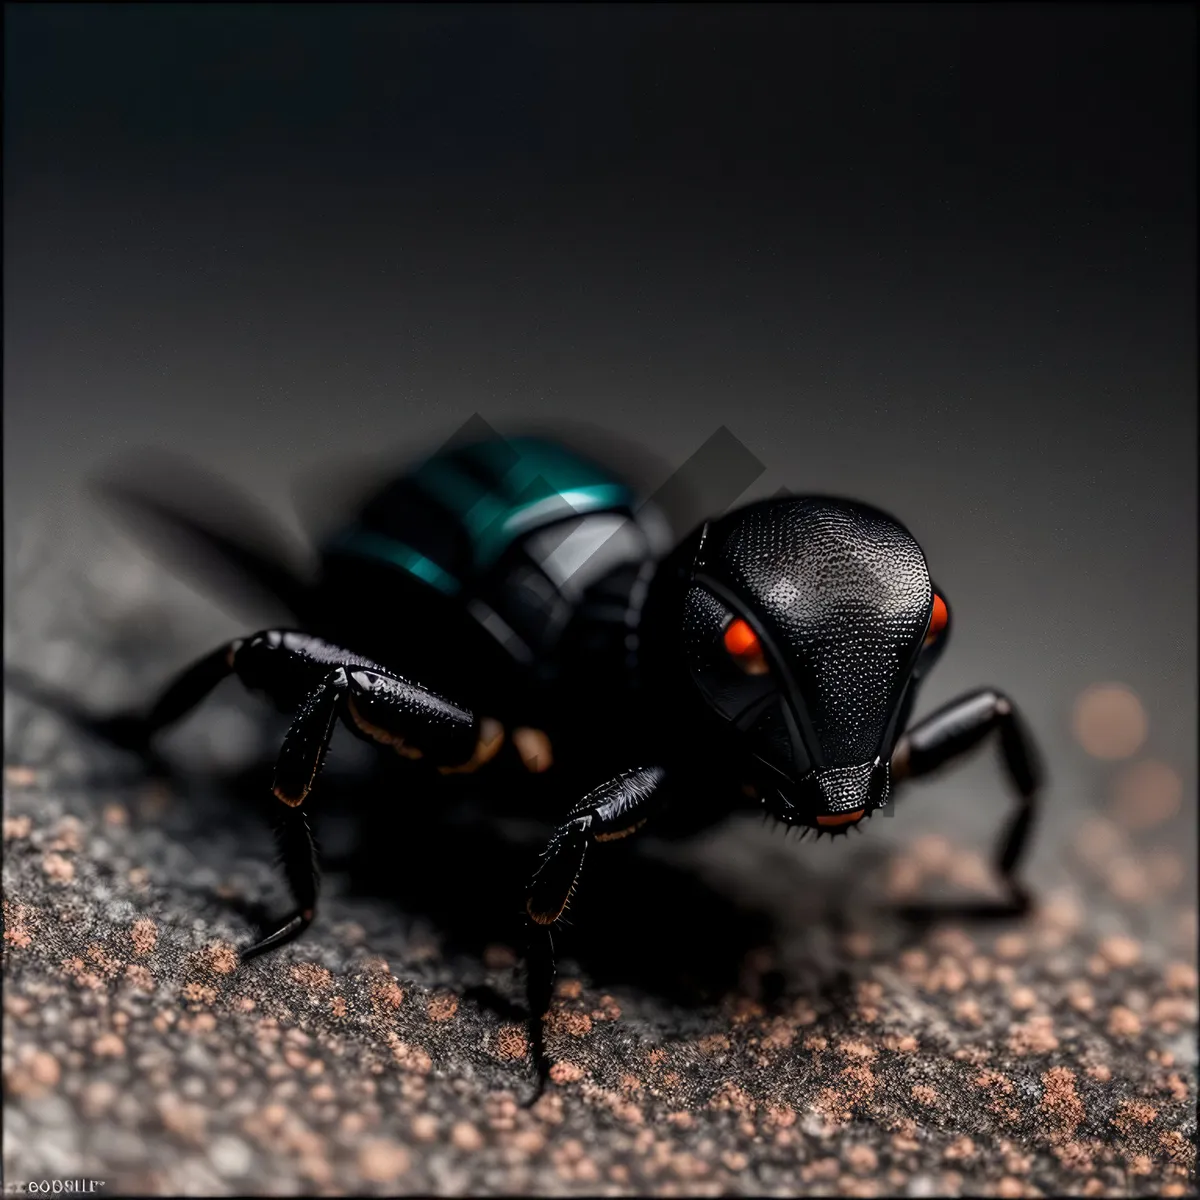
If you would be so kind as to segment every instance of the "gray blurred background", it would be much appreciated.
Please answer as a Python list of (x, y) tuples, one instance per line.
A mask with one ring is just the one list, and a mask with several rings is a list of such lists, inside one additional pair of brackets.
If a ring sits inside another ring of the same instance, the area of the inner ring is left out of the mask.
[(1187, 6), (426, 6), (27, 6), (6, 10), (4, 478), (8, 565), (31, 523), (65, 546), (77, 534), (81, 479), (115, 455), (146, 444), (177, 449), (230, 476), (287, 516), (295, 485), (317, 500), (330, 462), (439, 443), (466, 420), (591, 419), (679, 463), (723, 423), (767, 465), (754, 494), (783, 486), (855, 495), (894, 511), (913, 528), (956, 609), (956, 642), (933, 687), (939, 696), (985, 680), (1011, 688), (1040, 727), (1053, 727), (1081, 687), (1101, 677), (1124, 680), (1147, 699), (1156, 743), (1195, 779), (1195, 297), (1194, 12)]

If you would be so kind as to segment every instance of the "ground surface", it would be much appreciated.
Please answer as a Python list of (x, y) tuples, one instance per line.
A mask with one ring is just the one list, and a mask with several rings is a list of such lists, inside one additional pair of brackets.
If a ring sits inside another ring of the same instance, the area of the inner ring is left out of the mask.
[[(592, 858), (570, 930), (549, 1038), (555, 1086), (531, 1111), (517, 1106), (529, 1087), (514, 913), (542, 828), (469, 820), (473, 792), (454, 792), (430, 822), (363, 823), (358, 813), (398, 778), (362, 776), (372, 765), (339, 743), (324, 781), (331, 814), (319, 828), (331, 861), (320, 919), (300, 944), (240, 969), (233, 951), (252, 937), (251, 907), (284, 905), (260, 818), (262, 751), (279, 730), (234, 692), (221, 692), (171, 743), (198, 782), (174, 785), (138, 780), (134, 764), (7, 693), (4, 831), (4, 1179), (101, 1178), (110, 1193), (308, 1192), (909, 1195), (1181, 1195), (1195, 1192), (1196, 928), (1193, 822), (1172, 764), (1138, 754), (1137, 716), (1099, 697), (1079, 731), (1096, 749), (1126, 736), (1132, 749), (1109, 765), (1074, 746), (1052, 748), (1054, 814), (1044, 822), (1029, 876), (1041, 906), (1027, 921), (914, 925), (895, 913), (904, 900), (989, 894), (988, 837), (1002, 818), (1003, 790), (988, 761), (933, 787), (964, 802), (954, 821), (925, 798), (857, 838), (797, 846), (755, 823), (736, 823), (688, 844), (629, 843)], [(11, 593), (8, 658), (100, 705), (127, 701), (227, 632), (193, 597), (116, 546), (103, 545), (87, 580), (45, 568)]]

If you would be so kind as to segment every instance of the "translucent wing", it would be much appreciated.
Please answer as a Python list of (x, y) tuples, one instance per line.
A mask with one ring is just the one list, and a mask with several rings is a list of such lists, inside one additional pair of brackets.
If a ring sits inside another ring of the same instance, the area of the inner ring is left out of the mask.
[(114, 462), (90, 487), (100, 500), (141, 543), (174, 572), (208, 592), (217, 602), (243, 613), (285, 610), (302, 623), (313, 618), (313, 556), (311, 548), (300, 546), (264, 508), (242, 495), (234, 486), (183, 457), (160, 450), (145, 449)]

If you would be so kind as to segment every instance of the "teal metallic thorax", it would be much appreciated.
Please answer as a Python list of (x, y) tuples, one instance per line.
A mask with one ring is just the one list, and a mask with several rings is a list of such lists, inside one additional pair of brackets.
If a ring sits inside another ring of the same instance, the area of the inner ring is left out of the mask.
[(360, 557), (379, 560), (401, 569), (415, 578), (449, 596), (458, 595), (462, 588), (459, 579), (445, 570), (432, 559), (406, 543), (387, 535), (356, 527), (340, 534), (332, 543), (333, 549)]
[(340, 551), (387, 562), (448, 596), (459, 595), (470, 578), (480, 576), (496, 563), (517, 540), (543, 527), (569, 518), (602, 511), (633, 512), (637, 500), (633, 490), (602, 467), (560, 444), (534, 437), (489, 440), (438, 454), (420, 465), (405, 478), (414, 489), (461, 526), (470, 548), (470, 562), (446, 561), (446, 555), (429, 555), (411, 543), (416, 540), (357, 525), (336, 538), (334, 545)]

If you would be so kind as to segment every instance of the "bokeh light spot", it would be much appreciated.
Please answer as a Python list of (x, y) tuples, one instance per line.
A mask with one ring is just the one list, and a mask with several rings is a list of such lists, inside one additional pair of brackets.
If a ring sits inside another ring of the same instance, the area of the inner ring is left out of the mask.
[(1075, 702), (1072, 725), (1075, 736), (1086, 752), (1097, 758), (1115, 760), (1130, 757), (1141, 747), (1147, 736), (1148, 722), (1144, 707), (1135, 692), (1124, 684), (1106, 683), (1087, 687)]
[(1149, 829), (1169, 821), (1180, 812), (1183, 793), (1183, 781), (1179, 774), (1167, 764), (1147, 759), (1123, 770), (1116, 780), (1110, 810), (1112, 817), (1127, 828), (1135, 830)]

